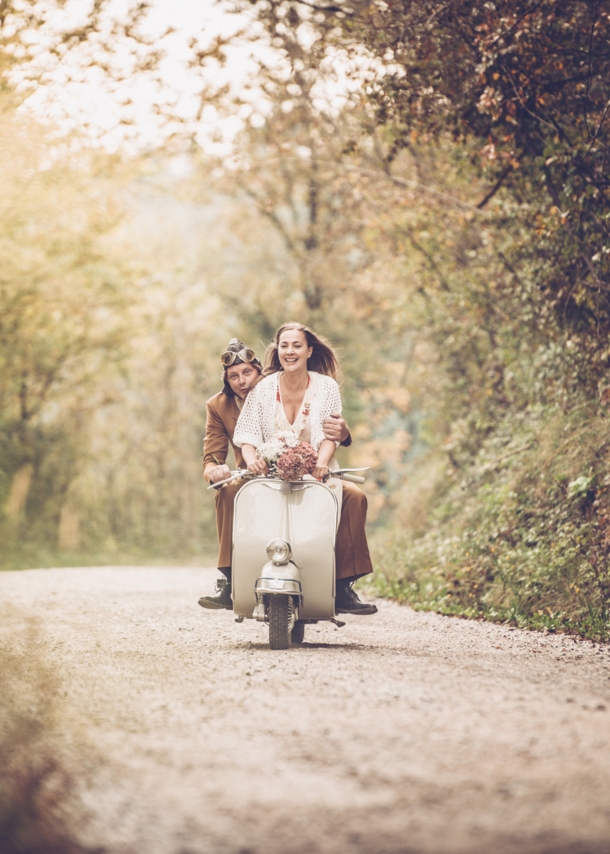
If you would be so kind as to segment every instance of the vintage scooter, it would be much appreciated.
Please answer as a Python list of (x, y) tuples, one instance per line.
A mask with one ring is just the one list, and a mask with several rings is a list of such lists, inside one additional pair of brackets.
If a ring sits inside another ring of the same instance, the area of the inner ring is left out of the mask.
[(368, 469), (340, 469), (329, 473), (323, 482), (312, 479), (289, 481), (270, 476), (255, 476), (246, 470), (233, 471), (230, 477), (211, 486), (216, 489), (238, 478), (249, 479), (236, 495), (234, 509), (232, 566), (232, 600), (237, 623), (251, 618), (269, 624), (269, 647), (278, 651), (303, 642), (305, 624), (327, 620), (343, 626), (335, 617), (335, 539), (341, 507), (336, 494), (337, 479), (363, 484), (366, 478), (354, 473)]

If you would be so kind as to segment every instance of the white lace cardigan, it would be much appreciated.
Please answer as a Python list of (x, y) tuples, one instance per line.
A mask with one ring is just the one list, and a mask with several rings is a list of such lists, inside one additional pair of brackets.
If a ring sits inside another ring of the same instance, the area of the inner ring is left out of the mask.
[[(275, 430), (275, 416), (277, 397), (277, 387), (280, 371), (262, 379), (247, 396), (235, 428), (233, 443), (240, 448), (245, 443), (257, 447), (273, 438)], [(317, 452), (324, 437), (322, 425), (324, 420), (334, 413), (341, 413), (342, 409), (339, 387), (335, 380), (325, 375), (309, 371), (312, 386), (310, 392), (311, 409), (310, 409), (311, 444)]]

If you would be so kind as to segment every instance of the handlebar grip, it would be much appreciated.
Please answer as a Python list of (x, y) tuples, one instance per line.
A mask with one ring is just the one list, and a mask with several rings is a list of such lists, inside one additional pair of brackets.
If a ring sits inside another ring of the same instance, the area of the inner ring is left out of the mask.
[(365, 478), (361, 476), (349, 474), (342, 474), (342, 480), (348, 481), (354, 483), (361, 484), (365, 483)]
[(218, 490), (223, 486), (235, 480), (248, 475), (250, 473), (246, 470), (238, 470), (231, 472), (231, 476), (215, 483), (211, 484), (207, 487), (208, 491), (210, 489)]

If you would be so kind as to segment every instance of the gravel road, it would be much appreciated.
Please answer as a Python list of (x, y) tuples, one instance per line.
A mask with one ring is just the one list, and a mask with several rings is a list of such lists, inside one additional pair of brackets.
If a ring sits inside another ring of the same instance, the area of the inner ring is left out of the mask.
[(610, 649), (567, 638), (421, 613), (381, 600), (375, 617), (350, 617), (342, 630), (328, 624), (307, 627), (305, 645), (286, 651), (269, 651), (265, 626), (249, 621), (237, 626), (230, 612), (206, 612), (197, 606), (197, 597), (213, 588), (213, 569), (105, 567), (0, 573), (0, 595), (17, 606), (2, 628), (10, 634), (26, 612), (41, 619), (43, 653), (60, 672), (72, 726), (80, 727), (96, 756), (95, 771), (81, 792), (92, 817), (85, 838), (119, 854), (424, 854), (505, 854), (599, 854), (610, 851)]

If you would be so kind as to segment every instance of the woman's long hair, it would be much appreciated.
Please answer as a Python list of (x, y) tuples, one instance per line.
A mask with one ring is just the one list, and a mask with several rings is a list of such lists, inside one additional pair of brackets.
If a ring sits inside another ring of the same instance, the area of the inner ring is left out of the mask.
[(268, 375), (283, 370), (279, 358), (278, 347), (281, 334), (287, 330), (297, 330), (304, 333), (308, 347), (312, 347), (313, 351), (307, 362), (308, 369), (337, 379), (339, 368), (338, 358), (329, 342), (324, 338), (316, 334), (309, 328), (300, 323), (294, 322), (289, 322), (281, 325), (275, 333), (274, 341), (268, 345), (265, 355), (263, 375)]

